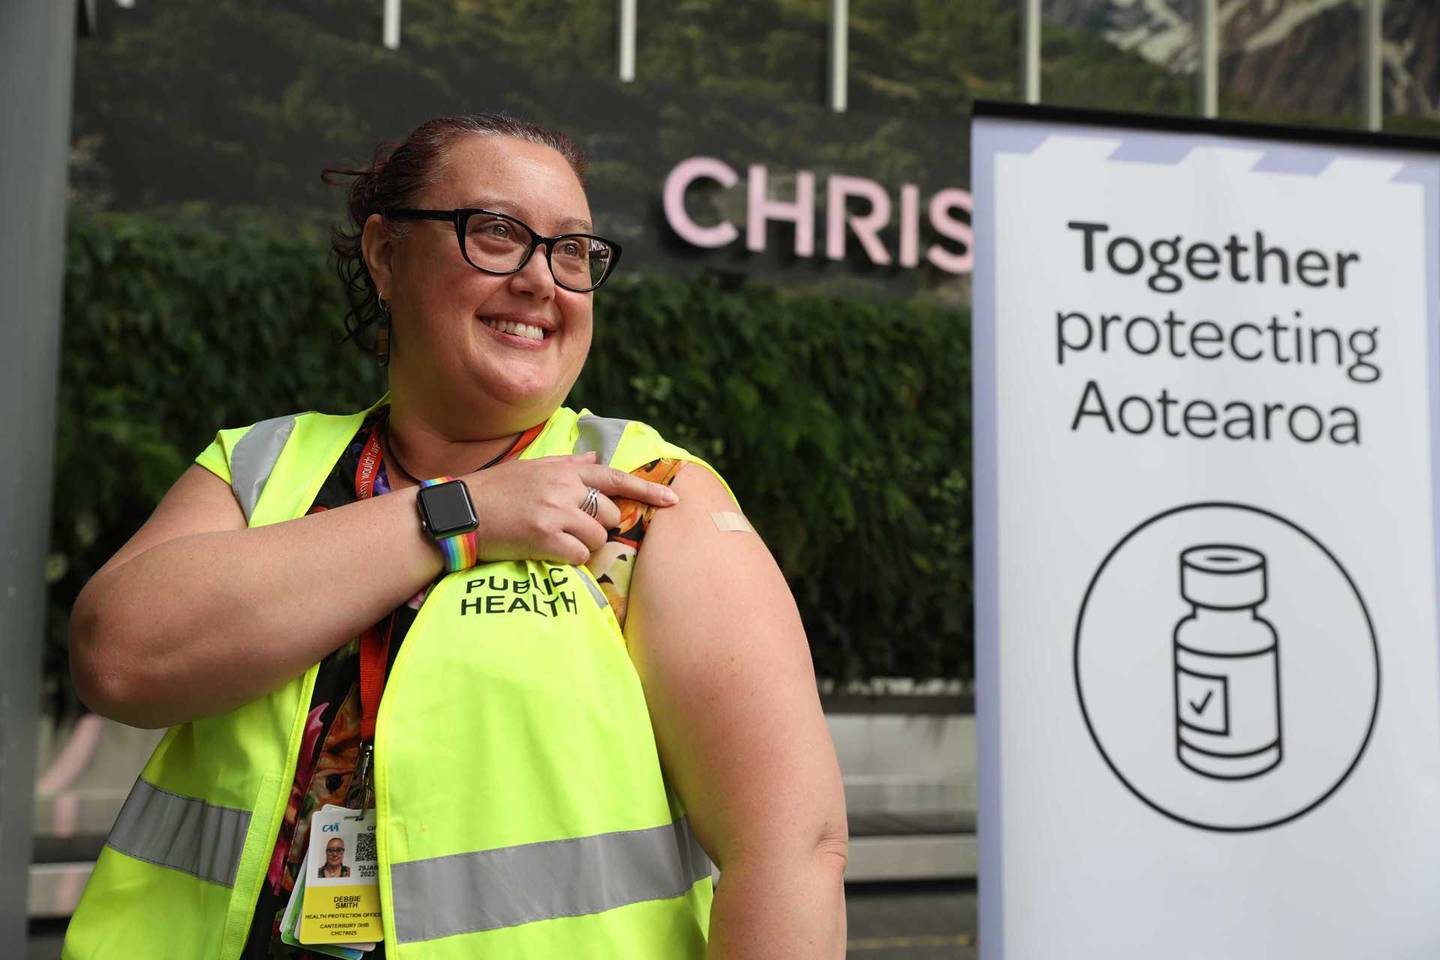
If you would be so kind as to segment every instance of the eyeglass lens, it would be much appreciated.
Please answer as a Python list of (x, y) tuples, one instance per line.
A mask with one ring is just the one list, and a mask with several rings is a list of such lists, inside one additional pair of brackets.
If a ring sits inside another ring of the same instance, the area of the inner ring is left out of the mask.
[[(510, 218), (492, 214), (473, 214), (465, 225), (466, 257), (477, 267), (502, 273), (516, 270), (530, 248), (534, 236), (523, 224)], [(583, 235), (562, 235), (551, 243), (550, 262), (555, 279), (561, 286), (580, 291), (592, 289), (604, 279), (612, 260), (612, 248), (605, 241)]]

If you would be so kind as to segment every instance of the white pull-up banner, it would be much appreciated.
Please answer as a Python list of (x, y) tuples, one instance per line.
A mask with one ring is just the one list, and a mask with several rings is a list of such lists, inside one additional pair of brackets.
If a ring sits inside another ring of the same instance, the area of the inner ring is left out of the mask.
[(1436, 468), (1440, 351), (1440, 155), (1411, 140), (981, 104), (972, 129), (975, 248), (973, 348), (982, 955), (987, 960), (1425, 958), (1440, 957), (1440, 654)]

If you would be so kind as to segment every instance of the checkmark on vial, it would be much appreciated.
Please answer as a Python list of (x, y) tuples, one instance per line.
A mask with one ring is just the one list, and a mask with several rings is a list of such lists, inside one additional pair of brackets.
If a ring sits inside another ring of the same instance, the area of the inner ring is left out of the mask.
[(1193, 730), (1216, 736), (1229, 736), (1228, 678), (1222, 675), (1201, 673), (1181, 668), (1177, 673), (1177, 684), (1175, 704), (1179, 723)]

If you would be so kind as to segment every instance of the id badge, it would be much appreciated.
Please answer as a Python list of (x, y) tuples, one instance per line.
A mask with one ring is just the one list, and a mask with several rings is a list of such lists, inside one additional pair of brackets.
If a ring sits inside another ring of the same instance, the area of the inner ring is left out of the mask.
[(314, 813), (311, 822), (306, 860), (304, 866), (305, 880), (297, 938), (304, 944), (366, 944), (383, 939), (378, 883), (378, 859), (375, 847), (375, 811), (371, 809), (363, 812), (328, 804)]
[(297, 937), (300, 914), (300, 905), (303, 901), (306, 877), (305, 867), (309, 862), (308, 852), (302, 863), (281, 921), (280, 936), (283, 943), (298, 947), (304, 946), (309, 952), (340, 958), (344, 960), (361, 960), (365, 954), (374, 948), (375, 943), (359, 943), (348, 946), (320, 944), (301, 944)]

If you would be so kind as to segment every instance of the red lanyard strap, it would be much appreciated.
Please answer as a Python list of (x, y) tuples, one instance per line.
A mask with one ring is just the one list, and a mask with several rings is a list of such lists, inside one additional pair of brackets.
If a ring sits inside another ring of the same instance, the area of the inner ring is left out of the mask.
[(355, 477), (355, 492), (358, 500), (370, 499), (374, 494), (374, 487), (382, 457), (380, 431), (381, 421), (378, 420), (371, 430), (358, 461)]
[(360, 649), (360, 694), (362, 711), (361, 726), (361, 737), (363, 742), (369, 743), (373, 742), (379, 705), (386, 681), (389, 652), (396, 616), (393, 612), (385, 620), (366, 630), (361, 636)]
[[(386, 680), (389, 650), (396, 616), (392, 612), (387, 618), (362, 632), (360, 643), (360, 691), (362, 711), (361, 737), (364, 743), (373, 743), (379, 704)], [(371, 429), (358, 461), (355, 477), (355, 492), (358, 501), (373, 498), (382, 456), (381, 425), (384, 420), (378, 420)]]

